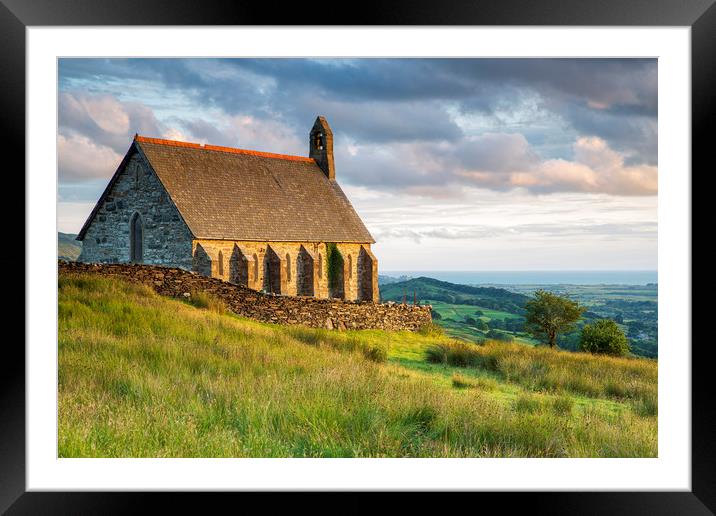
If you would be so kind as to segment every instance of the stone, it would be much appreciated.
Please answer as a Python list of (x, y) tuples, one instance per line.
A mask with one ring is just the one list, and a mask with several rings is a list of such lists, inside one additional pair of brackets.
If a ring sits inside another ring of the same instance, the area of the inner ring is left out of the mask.
[(59, 261), (59, 273), (88, 273), (111, 277), (118, 277), (131, 282), (147, 285), (162, 295), (188, 299), (191, 291), (208, 292), (224, 301), (229, 310), (239, 315), (261, 321), (282, 324), (294, 324), (331, 330), (362, 329), (407, 330), (414, 331), (431, 321), (431, 307), (424, 305), (404, 305), (372, 303), (354, 303), (342, 301), (290, 296), (275, 296), (259, 293), (247, 287), (200, 275), (178, 268), (120, 263), (116, 264), (89, 264)]

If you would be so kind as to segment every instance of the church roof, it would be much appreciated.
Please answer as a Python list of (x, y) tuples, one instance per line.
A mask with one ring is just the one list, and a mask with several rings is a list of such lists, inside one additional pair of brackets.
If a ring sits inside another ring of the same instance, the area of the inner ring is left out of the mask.
[[(328, 178), (314, 160), (309, 158), (135, 136), (134, 145), (146, 159), (159, 178), (195, 238), (208, 239), (271, 241), (347, 242), (366, 243), (374, 240), (338, 184)], [(80, 234), (81, 238), (92, 217)]]

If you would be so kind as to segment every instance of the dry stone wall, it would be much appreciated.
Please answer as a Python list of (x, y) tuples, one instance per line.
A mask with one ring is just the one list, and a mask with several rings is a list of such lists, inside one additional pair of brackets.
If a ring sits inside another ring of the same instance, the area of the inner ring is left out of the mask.
[(194, 290), (209, 293), (221, 299), (231, 311), (239, 315), (265, 322), (343, 330), (350, 329), (415, 330), (432, 321), (430, 306), (419, 306), (390, 303), (355, 302), (304, 297), (268, 295), (240, 286), (177, 268), (143, 265), (121, 264), (92, 264), (59, 261), (59, 273), (90, 273), (110, 277), (119, 277), (135, 283), (148, 285), (161, 295), (183, 298), (189, 297)]

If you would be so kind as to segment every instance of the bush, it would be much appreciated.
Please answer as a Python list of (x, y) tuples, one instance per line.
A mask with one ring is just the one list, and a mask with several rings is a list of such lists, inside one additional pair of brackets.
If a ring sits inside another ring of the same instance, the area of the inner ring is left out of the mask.
[(629, 351), (629, 345), (626, 337), (615, 321), (607, 319), (602, 319), (590, 324), (586, 324), (582, 330), (580, 340), (580, 349), (587, 352), (617, 356), (621, 356), (626, 355)]
[(493, 329), (488, 331), (486, 335), (488, 338), (505, 342), (511, 342), (515, 339), (512, 335)]

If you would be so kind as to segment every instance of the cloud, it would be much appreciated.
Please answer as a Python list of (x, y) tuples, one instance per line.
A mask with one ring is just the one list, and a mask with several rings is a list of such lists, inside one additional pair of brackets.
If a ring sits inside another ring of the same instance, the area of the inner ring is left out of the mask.
[(518, 188), (538, 194), (557, 192), (587, 192), (629, 196), (656, 195), (658, 187), (658, 168), (650, 165), (627, 165), (624, 155), (610, 148), (607, 142), (597, 137), (583, 137), (574, 142), (572, 159), (543, 159), (521, 134), (488, 134), (477, 137), (465, 138), (453, 143), (429, 144), (405, 144), (374, 147), (358, 145), (351, 153), (340, 151), (337, 157), (337, 170), (350, 184), (388, 188), (436, 198), (464, 197), (461, 186), (473, 186), (503, 191)]
[(61, 182), (75, 182), (89, 179), (102, 178), (109, 179), (121, 161), (122, 156), (109, 147), (100, 145), (91, 140), (87, 136), (76, 135), (69, 137), (59, 134), (57, 141), (59, 178)]
[[(107, 147), (120, 155), (125, 152), (134, 133), (291, 154), (307, 155), (307, 133), (317, 113), (326, 115), (334, 128), (338, 174), (346, 183), (406, 192), (438, 199), (461, 198), (467, 185), (498, 190), (522, 189), (539, 195), (555, 192), (600, 192), (618, 195), (654, 195), (657, 190), (656, 147), (656, 60), (616, 59), (206, 59), (62, 60), (60, 64), (61, 85), (59, 115), (63, 146), (76, 145), (75, 151), (107, 158)], [(79, 159), (63, 156), (60, 177), (97, 177), (97, 165), (87, 165), (81, 173)], [(119, 86), (123, 92), (108, 94)]]
[[(318, 112), (329, 116), (347, 137), (359, 141), (394, 141), (450, 139), (459, 134), (459, 129), (445, 112), (450, 105), (464, 115), (484, 114), (488, 116), (521, 109), (524, 98), (572, 126), (581, 135), (599, 136), (616, 149), (641, 162), (655, 165), (658, 67), (656, 59), (219, 59), (100, 59), (63, 59), (60, 63), (60, 78), (64, 89), (101, 83), (125, 92), (130, 83), (145, 92), (153, 83), (159, 97), (178, 91), (199, 108), (219, 109), (229, 115), (247, 115), (262, 119), (279, 120), (297, 131), (309, 124)], [(504, 132), (501, 117), (493, 116), (491, 132)], [(564, 128), (551, 128), (550, 141), (566, 134)]]
[(104, 94), (91, 94), (80, 90), (70, 92), (60, 92), (59, 99), (59, 126), (60, 134), (84, 136), (101, 145), (110, 147), (117, 152), (124, 153), (129, 146), (132, 137), (135, 133), (157, 135), (162, 133), (161, 125), (150, 108), (140, 103), (134, 102), (122, 102), (112, 95)]
[(536, 152), (532, 149), (524, 136), (520, 134), (507, 134), (487, 133), (477, 137), (467, 138), (460, 141), (453, 152), (459, 160), (462, 168), (467, 170), (486, 171), (493, 173), (506, 172), (525, 169), (531, 167), (539, 158)]
[[(534, 183), (528, 186), (537, 191), (576, 191), (609, 193), (615, 195), (655, 195), (658, 190), (658, 169), (654, 166), (648, 165), (626, 166), (623, 155), (611, 149), (604, 140), (596, 137), (584, 137), (578, 139), (574, 146), (575, 161), (549, 160), (540, 164), (530, 178)], [(514, 177), (512, 183), (518, 183), (520, 178)]]
[[(177, 131), (182, 135), (186, 134), (186, 139), (193, 141), (271, 152), (287, 154), (308, 154), (308, 130), (304, 139), (299, 139), (293, 130), (280, 122), (263, 119), (248, 115), (236, 115), (234, 116), (220, 116), (215, 118), (212, 123), (199, 119), (177, 121), (184, 131)], [(167, 136), (172, 134), (168, 131)]]

